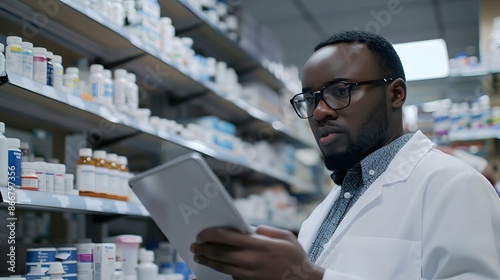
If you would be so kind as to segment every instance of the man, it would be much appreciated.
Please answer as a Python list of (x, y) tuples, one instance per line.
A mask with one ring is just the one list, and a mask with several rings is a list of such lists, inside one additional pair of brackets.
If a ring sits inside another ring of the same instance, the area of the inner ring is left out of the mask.
[(500, 201), (486, 179), (463, 161), (434, 149), (434, 144), (420, 132), (404, 135), (402, 124), (402, 107), (406, 98), (405, 75), (399, 58), (390, 43), (378, 35), (360, 31), (350, 31), (337, 34), (319, 45), (304, 65), (302, 75), (303, 93), (294, 96), (291, 102), (300, 117), (308, 119), (312, 131), (323, 155), (326, 167), (332, 171), (332, 178), (336, 186), (303, 224), (297, 241), (290, 232), (266, 227), (259, 227), (255, 234), (247, 235), (221, 228), (208, 229), (201, 232), (196, 243), (191, 246), (195, 261), (231, 275), (237, 279), (383, 279), (500, 279)]

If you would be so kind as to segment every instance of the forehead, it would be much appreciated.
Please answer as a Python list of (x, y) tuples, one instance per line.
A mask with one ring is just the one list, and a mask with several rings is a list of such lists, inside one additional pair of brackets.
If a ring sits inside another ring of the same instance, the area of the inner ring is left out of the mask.
[(329, 45), (318, 50), (311, 55), (304, 65), (302, 73), (302, 82), (304, 87), (317, 88), (322, 87), (325, 83), (333, 80), (342, 78), (360, 81), (374, 79), (378, 78), (378, 65), (372, 53), (365, 44), (359, 43), (339, 43), (341, 44)]

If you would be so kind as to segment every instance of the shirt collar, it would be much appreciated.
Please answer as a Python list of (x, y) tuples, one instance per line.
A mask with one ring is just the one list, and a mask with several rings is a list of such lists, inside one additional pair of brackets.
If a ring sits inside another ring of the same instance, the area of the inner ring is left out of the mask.
[(331, 177), (335, 184), (342, 185), (344, 179), (348, 172), (358, 173), (357, 176), (361, 176), (364, 185), (371, 185), (386, 169), (399, 150), (406, 144), (413, 135), (414, 134), (404, 134), (391, 142), (368, 155), (358, 163), (348, 170), (336, 170), (332, 172)]

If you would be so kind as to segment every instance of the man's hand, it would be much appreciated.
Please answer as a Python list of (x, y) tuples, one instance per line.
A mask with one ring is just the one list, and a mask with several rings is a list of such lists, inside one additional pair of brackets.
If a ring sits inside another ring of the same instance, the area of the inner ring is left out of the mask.
[(194, 261), (212, 268), (223, 273), (231, 275), (236, 279), (254, 280), (294, 279), (307, 280), (322, 279), (323, 269), (312, 264), (308, 259), (306, 254), (291, 232), (269, 227), (258, 227), (255, 234), (243, 234), (224, 228), (208, 228), (197, 235), (197, 242), (192, 244), (190, 249), (194, 254)]

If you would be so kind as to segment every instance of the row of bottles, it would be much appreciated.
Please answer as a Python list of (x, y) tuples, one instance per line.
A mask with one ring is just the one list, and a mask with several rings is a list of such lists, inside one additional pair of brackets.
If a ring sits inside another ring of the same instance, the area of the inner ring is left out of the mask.
[(129, 170), (127, 166), (128, 162), (126, 157), (100, 150), (93, 151), (89, 148), (83, 148), (79, 150), (79, 160), (77, 161), (76, 182), (76, 186), (80, 195), (107, 198), (126, 201), (128, 200), (129, 189), (128, 180), (130, 176)]

